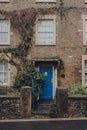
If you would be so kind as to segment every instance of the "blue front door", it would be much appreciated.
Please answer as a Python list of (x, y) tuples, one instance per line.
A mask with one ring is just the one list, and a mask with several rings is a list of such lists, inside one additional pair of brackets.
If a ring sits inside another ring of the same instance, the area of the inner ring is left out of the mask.
[(42, 92), (40, 96), (40, 99), (52, 99), (53, 97), (53, 85), (52, 81), (53, 75), (52, 67), (40, 67), (40, 73), (44, 75), (44, 80), (42, 84)]

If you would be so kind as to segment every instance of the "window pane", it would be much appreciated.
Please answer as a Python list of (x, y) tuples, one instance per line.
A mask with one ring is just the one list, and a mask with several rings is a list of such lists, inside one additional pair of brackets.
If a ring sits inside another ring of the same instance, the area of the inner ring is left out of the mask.
[(51, 27), (40, 27), (38, 28), (38, 32), (49, 32), (47, 33), (52, 32), (53, 32), (53, 26)]
[(7, 71), (8, 71), (8, 63), (6, 62), (4, 62), (4, 70)]
[(49, 43), (47, 44), (52, 43), (53, 43), (53, 33), (39, 33), (38, 37), (39, 41), (37, 42), (42, 43)]
[(8, 73), (6, 71), (4, 74), (4, 83), (8, 83)]
[(87, 84), (87, 78), (85, 81), (85, 84)]
[(0, 62), (0, 72), (3, 71), (3, 63)]
[(4, 83), (7, 84), (8, 82), (8, 62), (6, 61), (0, 61), (0, 81), (3, 85)]
[(38, 44), (53, 44), (53, 38), (54, 28), (53, 30), (54, 25), (54, 21), (50, 19), (48, 20), (39, 20), (38, 23)]
[(85, 73), (85, 84), (87, 84), (87, 73)]
[(0, 84), (3, 84), (3, 76), (4, 78), (3, 72), (0, 72)]
[(85, 32), (87, 32), (87, 19), (85, 22)]
[(84, 65), (85, 71), (85, 84), (87, 84), (87, 60), (85, 60), (85, 67)]
[(1, 33), (0, 36), (0, 43), (4, 43), (3, 44), (8, 42), (8, 34), (6, 33)]
[(2, 44), (6, 43), (4, 44), (8, 43), (8, 39), (9, 27), (9, 21), (7, 20), (0, 20), (0, 43)]
[(85, 73), (87, 73), (87, 60), (85, 60)]
[(85, 60), (85, 68), (87, 68), (87, 60)]

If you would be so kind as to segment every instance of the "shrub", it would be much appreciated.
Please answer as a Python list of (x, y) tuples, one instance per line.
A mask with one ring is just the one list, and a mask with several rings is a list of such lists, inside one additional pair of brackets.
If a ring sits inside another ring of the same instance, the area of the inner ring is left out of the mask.
[(49, 115), (50, 117), (55, 118), (56, 118), (58, 114), (57, 107), (55, 103), (53, 103), (50, 108)]
[(13, 85), (13, 89), (14, 88), (19, 90), (21, 87), (26, 86), (31, 86), (32, 88), (32, 79), (34, 79), (34, 95), (36, 99), (37, 99), (39, 95), (41, 92), (41, 85), (44, 78), (43, 75), (40, 74), (36, 71), (34, 66), (32, 62), (26, 59), (25, 59), (23, 63), (25, 64), (23, 65), (24, 67), (22, 72), (19, 72), (17, 76)]
[(12, 96), (20, 96), (20, 92), (18, 90), (14, 89), (11, 87), (9, 88), (7, 88), (7, 95)]
[(79, 84), (72, 84), (74, 85), (69, 85), (69, 94), (78, 94), (87, 95), (87, 88), (83, 87)]

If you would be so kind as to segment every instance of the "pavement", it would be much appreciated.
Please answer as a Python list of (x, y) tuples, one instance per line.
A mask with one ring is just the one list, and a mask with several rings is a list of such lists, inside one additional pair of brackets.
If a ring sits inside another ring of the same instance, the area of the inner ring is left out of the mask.
[(15, 120), (17, 119), (13, 120), (0, 120), (0, 130), (87, 130), (87, 118), (71, 118), (69, 119), (66, 118), (62, 119), (36, 119), (38, 120), (33, 119), (29, 120), (31, 119), (27, 119)]

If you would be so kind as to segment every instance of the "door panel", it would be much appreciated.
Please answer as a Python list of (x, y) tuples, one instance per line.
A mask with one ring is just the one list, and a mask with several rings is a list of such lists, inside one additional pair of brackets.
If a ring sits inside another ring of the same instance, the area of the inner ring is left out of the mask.
[(53, 76), (52, 67), (40, 67), (40, 73), (44, 75), (44, 80), (42, 84), (42, 92), (40, 96), (40, 99), (52, 99), (53, 97), (53, 85), (52, 80)]

